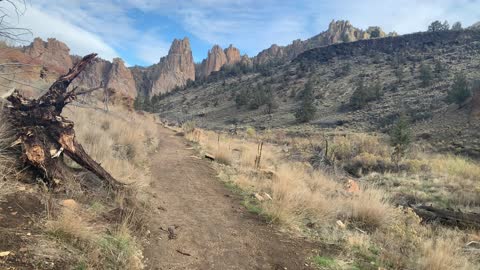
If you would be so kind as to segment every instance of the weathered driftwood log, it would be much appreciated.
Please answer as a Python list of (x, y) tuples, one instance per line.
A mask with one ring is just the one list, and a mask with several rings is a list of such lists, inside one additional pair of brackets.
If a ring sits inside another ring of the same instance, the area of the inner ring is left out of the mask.
[(61, 115), (64, 107), (79, 95), (87, 92), (77, 92), (77, 88), (67, 89), (71, 83), (97, 55), (91, 54), (86, 56), (71, 68), (68, 73), (56, 80), (44, 95), (37, 99), (28, 99), (24, 97), (16, 90), (6, 99), (11, 103), (5, 107), (7, 117), (18, 136), (16, 143), (22, 146), (22, 160), (35, 169), (53, 186), (57, 185), (64, 180), (74, 177), (73, 170), (64, 163), (61, 157), (65, 154), (78, 164), (96, 175), (114, 189), (121, 187), (122, 185), (86, 153), (81, 144), (75, 138), (74, 123)]
[(445, 209), (435, 208), (431, 206), (420, 205), (418, 206), (411, 206), (415, 213), (423, 219), (426, 223), (432, 222), (436, 222), (445, 225), (449, 226), (453, 226), (461, 228), (465, 228), (480, 229), (480, 213), (463, 213), (463, 212)]

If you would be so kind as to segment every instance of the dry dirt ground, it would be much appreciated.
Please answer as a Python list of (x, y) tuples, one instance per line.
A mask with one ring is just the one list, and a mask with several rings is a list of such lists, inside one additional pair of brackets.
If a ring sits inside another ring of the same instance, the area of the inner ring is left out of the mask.
[(209, 161), (194, 156), (197, 154), (183, 137), (175, 135), (173, 131), (160, 127), (159, 132), (160, 143), (158, 153), (152, 157), (152, 191), (155, 201), (153, 217), (150, 227), (150, 236), (145, 251), (147, 269), (296, 269), (312, 269), (308, 259), (313, 253), (315, 249), (314, 245), (300, 238), (293, 238), (285, 233), (281, 233), (274, 225), (269, 225), (240, 205), (240, 198), (229, 190), (216, 178), (216, 174)]

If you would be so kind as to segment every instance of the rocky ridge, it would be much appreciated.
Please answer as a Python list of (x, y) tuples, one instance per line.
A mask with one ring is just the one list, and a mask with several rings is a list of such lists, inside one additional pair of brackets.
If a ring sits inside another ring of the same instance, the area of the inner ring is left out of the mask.
[(49, 38), (46, 42), (39, 38), (35, 38), (33, 42), (30, 45), (23, 47), (22, 51), (34, 63), (43, 65), (49, 68), (53, 71), (60, 73), (64, 73), (68, 72), (68, 69), (73, 66), (72, 60), (70, 54), (70, 50), (66, 44), (53, 38)]
[(274, 44), (269, 48), (260, 52), (258, 55), (253, 58), (254, 65), (261, 65), (274, 62), (294, 60), (293, 59), (297, 56), (307, 50), (337, 43), (350, 42), (373, 38), (380, 38), (388, 36), (395, 36), (395, 33), (386, 34), (380, 27), (374, 26), (370, 27), (365, 31), (355, 27), (348, 21), (339, 20), (339, 21), (332, 20), (327, 31), (323, 32), (318, 35), (304, 41), (298, 40), (293, 41), (292, 44), (285, 46), (279, 46)]
[[(256, 57), (251, 58), (246, 55), (241, 55), (239, 50), (232, 45), (223, 50), (219, 45), (213, 46), (208, 55), (200, 64), (194, 64), (190, 42), (188, 38), (174, 40), (167, 55), (161, 58), (158, 63), (148, 67), (137, 67), (127, 68), (122, 60), (118, 58), (112, 62), (101, 59), (97, 59), (77, 81), (80, 86), (89, 87), (96, 87), (102, 83), (115, 94), (130, 99), (136, 98), (137, 93), (150, 97), (168, 92), (177, 87), (186, 85), (189, 80), (208, 77), (212, 73), (218, 71), (225, 65), (233, 65), (240, 63), (245, 66), (261, 65), (272, 62), (290, 61), (302, 53), (310, 49), (337, 43), (389, 36), (378, 27), (370, 27), (365, 31), (354, 27), (347, 21), (332, 21), (327, 31), (304, 41), (298, 40), (287, 46), (272, 45), (269, 49), (262, 51)], [(22, 62), (42, 65), (48, 72), (59, 74), (66, 73), (79, 57), (70, 55), (70, 50), (67, 45), (55, 39), (44, 41), (37, 37), (31, 44), (22, 48), (20, 53), (22, 57), (17, 57)]]

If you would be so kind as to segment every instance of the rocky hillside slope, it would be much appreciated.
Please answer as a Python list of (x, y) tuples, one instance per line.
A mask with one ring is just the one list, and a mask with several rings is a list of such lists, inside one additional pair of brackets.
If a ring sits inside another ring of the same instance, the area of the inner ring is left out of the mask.
[[(373, 131), (387, 131), (392, 122), (402, 113), (407, 114), (414, 124), (415, 132), (419, 139), (425, 138), (433, 142), (435, 148), (448, 150), (480, 156), (480, 141), (477, 135), (480, 130), (480, 121), (473, 116), (478, 114), (480, 102), (478, 96), (462, 107), (446, 101), (446, 95), (452, 85), (454, 75), (458, 72), (465, 72), (469, 80), (480, 78), (480, 31), (465, 30), (414, 34), (344, 43), (309, 50), (299, 55), (294, 61), (276, 67), (268, 72), (252, 73), (231, 77), (218, 75), (215, 80), (210, 80), (167, 96), (158, 103), (155, 108), (165, 118), (180, 122), (193, 119), (200, 125), (211, 128), (225, 128), (234, 123), (246, 126), (253, 126), (262, 129), (297, 125), (294, 114), (301, 103), (301, 94), (308, 80), (313, 84), (314, 102), (317, 112), (311, 124), (315, 127)], [(353, 93), (360, 86), (360, 80), (369, 87), (376, 85), (380, 87), (378, 97), (359, 109), (355, 109), (350, 106)], [(423, 84), (421, 78), (422, 70), (425, 66), (431, 69), (431, 79), (428, 85)], [(261, 99), (264, 95), (273, 100), (274, 106), (269, 107), (268, 102), (252, 105), (253, 101)], [(244, 95), (250, 103), (239, 102)]]
[(396, 33), (391, 33), (387, 35), (380, 27), (374, 26), (370, 27), (365, 31), (355, 27), (348, 21), (339, 20), (339, 21), (332, 20), (327, 30), (311, 38), (304, 41), (300, 40), (296, 40), (291, 44), (287, 46), (279, 46), (275, 44), (269, 48), (261, 52), (255, 57), (253, 59), (255, 64), (258, 65), (266, 64), (272, 62), (290, 61), (303, 52), (310, 49), (333, 44), (345, 42), (351, 42), (373, 38), (380, 38), (388, 36), (396, 36)]

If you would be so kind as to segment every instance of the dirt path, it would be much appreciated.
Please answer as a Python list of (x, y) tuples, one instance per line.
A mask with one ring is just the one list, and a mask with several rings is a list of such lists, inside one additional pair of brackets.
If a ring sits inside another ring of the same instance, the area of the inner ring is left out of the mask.
[[(290, 269), (310, 269), (307, 259), (312, 249), (312, 245), (300, 239), (290, 239), (288, 235), (277, 232), (273, 226), (265, 224), (252, 214), (248, 213), (240, 204), (239, 198), (234, 195), (217, 179), (209, 161), (191, 157), (197, 154), (192, 150), (188, 150), (188, 143), (183, 137), (175, 136), (174, 132), (164, 128), (159, 128), (160, 143), (158, 152), (152, 159), (152, 191), (156, 199), (155, 211), (151, 227), (151, 238), (145, 250), (147, 261), (147, 269)], [(175, 239), (169, 239), (168, 227), (174, 228)]]

